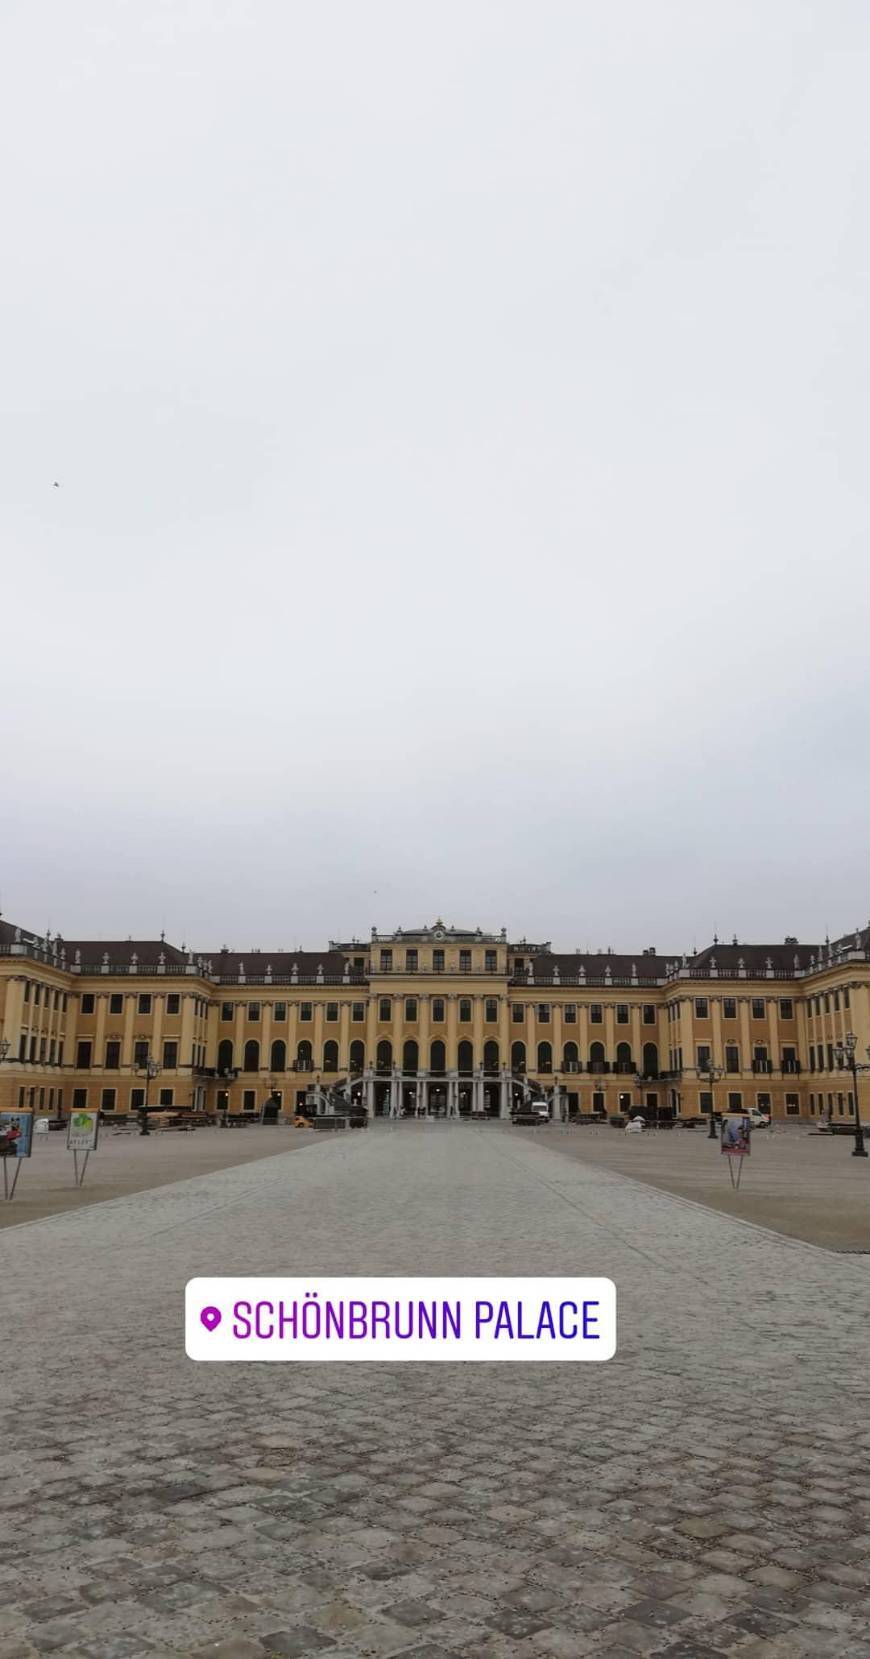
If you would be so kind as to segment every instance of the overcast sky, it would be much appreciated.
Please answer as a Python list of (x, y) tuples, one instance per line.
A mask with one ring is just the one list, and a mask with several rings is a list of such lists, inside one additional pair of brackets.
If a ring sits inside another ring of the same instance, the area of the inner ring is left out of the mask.
[(75, 936), (167, 936), (200, 947), (280, 948), (443, 919), (574, 946), (687, 950), (718, 933), (763, 941), (845, 931), (870, 916), (868, 383), (870, 15), (861, 0), (568, 0), (394, 0), (75, 0), (5, 0), (0, 21), (2, 184), (0, 903), (6, 919)]

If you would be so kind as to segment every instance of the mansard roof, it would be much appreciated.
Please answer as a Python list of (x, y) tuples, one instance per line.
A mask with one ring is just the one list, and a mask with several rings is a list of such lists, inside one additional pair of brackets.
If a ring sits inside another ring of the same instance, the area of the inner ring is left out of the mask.
[(639, 952), (631, 956), (609, 952), (562, 954), (546, 952), (530, 958), (524, 975), (522, 971), (515, 976), (518, 981), (524, 979), (529, 983), (551, 983), (556, 973), (561, 981), (567, 982), (582, 979), (592, 982), (605, 980), (651, 982), (665, 978), (667, 967), (679, 959), (677, 953), (668, 958)]
[(721, 971), (737, 971), (741, 965), (749, 972), (756, 971), (763, 975), (768, 966), (779, 972), (793, 972), (796, 968), (801, 970), (808, 967), (812, 958), (818, 963), (822, 947), (790, 941), (774, 945), (758, 945), (737, 943), (725, 944), (717, 942), (691, 957), (688, 964), (693, 970), (714, 967)]
[(207, 964), (207, 971), (222, 977), (237, 976), (241, 972), (245, 977), (258, 978), (269, 972), (274, 976), (289, 976), (295, 971), (300, 978), (314, 977), (321, 968), (325, 977), (339, 977), (348, 969), (344, 957), (339, 950), (307, 951), (235, 951), (224, 948), (219, 951), (199, 953)]

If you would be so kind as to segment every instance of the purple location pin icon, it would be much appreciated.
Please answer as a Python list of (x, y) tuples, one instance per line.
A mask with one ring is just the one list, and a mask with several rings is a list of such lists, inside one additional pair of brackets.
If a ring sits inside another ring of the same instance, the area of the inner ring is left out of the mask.
[(201, 1310), (200, 1317), (202, 1323), (208, 1331), (214, 1331), (220, 1323), (222, 1318), (221, 1312), (217, 1307), (209, 1306)]

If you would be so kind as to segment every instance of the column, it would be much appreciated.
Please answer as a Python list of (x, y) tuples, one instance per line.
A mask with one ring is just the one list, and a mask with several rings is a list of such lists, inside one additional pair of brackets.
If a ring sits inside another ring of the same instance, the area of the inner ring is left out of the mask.
[(373, 1068), (370, 1063), (365, 1069), (364, 1076), (365, 1106), (367, 1115), (369, 1119), (373, 1119), (375, 1102), (374, 1089), (375, 1089)]
[(633, 1060), (638, 1074), (643, 1074), (643, 1043), (641, 1023), (641, 1005), (633, 1001), (630, 1005), (630, 1036)]
[(722, 999), (718, 995), (711, 1000), (711, 1055), (714, 1066), (721, 1067), (724, 1063), (724, 1053), (722, 1033)]
[(94, 1067), (103, 1072), (105, 1064), (105, 1038), (108, 998), (106, 992), (97, 993), (95, 1031), (93, 1057)]
[(418, 1106), (422, 1109), (422, 1113), (424, 1117), (428, 1116), (428, 1077), (425, 1072), (421, 1072), (418, 1079)]
[(324, 1004), (320, 1001), (315, 1001), (313, 1007), (313, 1035), (312, 1039), (314, 1062), (314, 1071), (315, 1075), (321, 1074), (323, 1069), (324, 1015)]
[(503, 1068), (500, 1075), (499, 1114), (500, 1119), (505, 1120), (509, 1115), (509, 1084), (508, 1080), (510, 1073)]
[(478, 995), (472, 997), (472, 1024), (471, 1037), (473, 1050), (472, 1063), (474, 1068), (482, 1065), (483, 1057), (484, 1033), (484, 999)]
[(552, 1032), (553, 1072), (555, 1073), (561, 1070), (563, 1065), (563, 1016), (561, 1003), (554, 1003), (551, 1008)]
[(525, 1036), (526, 1048), (526, 1070), (529, 1075), (537, 1073), (537, 1028), (536, 1005), (531, 999), (526, 1004)]
[(613, 1003), (606, 1003), (603, 1010), (604, 1023), (603, 1028), (603, 1039), (605, 1050), (605, 1059), (613, 1067), (615, 1063), (615, 1048), (616, 1044), (615, 1029), (615, 1015)]
[(585, 1068), (588, 1064), (590, 1039), (589, 1030), (588, 1008), (585, 1002), (580, 1002), (578, 1006), (578, 1042), (581, 1070), (585, 1072)]
[(418, 1042), (419, 1056), (418, 1067), (420, 1071), (428, 1070), (429, 1062), (430, 1028), (430, 993), (425, 993), (418, 998)]
[(339, 1070), (349, 1070), (350, 1026), (350, 1018), (351, 1006), (349, 1001), (342, 1000), (339, 1006)]
[[(449, 1075), (457, 1064), (457, 1023), (458, 1009), (456, 993), (448, 993), (447, 1001), (446, 1067)], [(448, 1115), (452, 1115), (450, 1109), (448, 1104)], [(448, 1088), (448, 1103), (450, 1099), (450, 1092)]]
[(448, 1069), (447, 1082), (447, 1114), (448, 1118), (458, 1116), (458, 1078), (456, 1070)]
[[(149, 1042), (149, 1052), (158, 1065), (162, 1065), (161, 1041), (165, 1001), (163, 993), (155, 993), (152, 999), (152, 1033)], [(182, 1043), (178, 1056), (178, 1066), (192, 1058), (193, 1038), (193, 1002), (191, 998), (190, 1027), (190, 1043), (186, 1055)], [(182, 1031), (184, 1027), (184, 1006), (183, 1004), (182, 1019)]]
[(271, 1074), (272, 1001), (261, 1004), (261, 1020), (262, 1024), (261, 1043), (261, 1067), (266, 1068)]
[[(741, 995), (738, 1004), (738, 1019), (740, 1035), (740, 1050), (739, 1054), (741, 1074), (736, 1081), (742, 1083), (743, 1074), (747, 1072), (752, 1076), (752, 1047), (750, 1033), (750, 999), (745, 995)], [(726, 1089), (724, 1105), (727, 1104), (727, 1095), (728, 1081), (726, 1077)], [(730, 1085), (734, 1086), (734, 1079)]]
[[(191, 993), (182, 995), (181, 1010), (181, 1026), (179, 1046), (179, 1066), (189, 1067), (193, 1059), (195, 1012), (196, 997)], [(163, 1003), (161, 999), (155, 1032), (155, 1044), (159, 1044), (162, 1024), (162, 1015)], [(155, 1054), (155, 1059), (159, 1060), (160, 1056)]]
[[(288, 1070), (292, 1068), (296, 1061), (298, 1038), (298, 1004), (291, 1000), (288, 1004), (287, 1034), (288, 1052)], [(295, 1110), (296, 1102), (294, 1093), (293, 1105)]]

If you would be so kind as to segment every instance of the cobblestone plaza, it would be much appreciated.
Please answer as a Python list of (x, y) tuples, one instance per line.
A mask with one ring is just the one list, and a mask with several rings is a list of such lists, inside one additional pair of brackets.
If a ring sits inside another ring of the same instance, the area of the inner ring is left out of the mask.
[[(0, 1659), (58, 1652), (89, 1659), (209, 1653), (231, 1659), (277, 1654), (425, 1658), (462, 1653), (512, 1659), (593, 1654), (746, 1655), (870, 1655), (870, 1496), (866, 1318), (869, 1257), (840, 1256), (759, 1230), (559, 1154), (556, 1129), (529, 1140), (497, 1125), (406, 1123), (324, 1143), (7, 1230), (0, 1241), (4, 1303)], [(189, 1276), (214, 1273), (580, 1273), (612, 1276), (619, 1291), (619, 1353), (608, 1366), (196, 1366), (183, 1355), (182, 1290)]]

